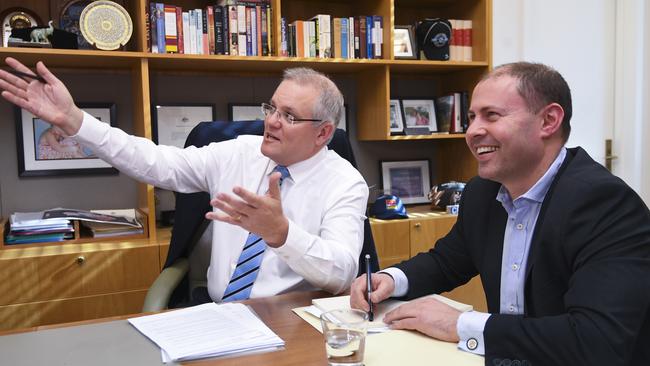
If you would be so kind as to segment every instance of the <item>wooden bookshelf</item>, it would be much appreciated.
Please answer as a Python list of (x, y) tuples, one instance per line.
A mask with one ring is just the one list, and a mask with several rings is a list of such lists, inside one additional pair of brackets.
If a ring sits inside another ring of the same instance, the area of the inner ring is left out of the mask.
[[(403, 95), (391, 95), (395, 84), (402, 80), (411, 80), (429, 89), (432, 97), (454, 91), (471, 91), (483, 73), (491, 67), (492, 0), (329, 0), (272, 0), (273, 13), (272, 26), (274, 54), (262, 57), (209, 55), (155, 54), (147, 52), (146, 12), (148, 0), (118, 0), (130, 14), (134, 25), (132, 37), (122, 51), (44, 49), (0, 47), (0, 58), (13, 57), (33, 67), (39, 60), (56, 70), (79, 70), (99, 74), (117, 71), (130, 74), (132, 94), (131, 108), (134, 134), (152, 139), (151, 104), (156, 85), (152, 83), (152, 74), (224, 75), (245, 78), (253, 76), (279, 76), (286, 67), (308, 66), (331, 75), (352, 78), (356, 85), (356, 100), (346, 100), (347, 105), (356, 105), (356, 140), (361, 141), (382, 141), (386, 143), (424, 140), (434, 145), (438, 153), (433, 157), (432, 174), (440, 180), (467, 180), (476, 173), (476, 163), (466, 147), (463, 135), (440, 134), (416, 136), (391, 136), (389, 126), (389, 99), (399, 99)], [(334, 16), (379, 15), (383, 16), (383, 59), (327, 59), (278, 57), (280, 37), (280, 17), (286, 17), (288, 23), (297, 19), (308, 19), (317, 14), (330, 14)], [(454, 62), (419, 60), (394, 60), (392, 48), (392, 30), (395, 25), (412, 24), (425, 17), (471, 19), (473, 23), (473, 62)], [(135, 309), (152, 278), (145, 275), (137, 288), (114, 286), (92, 294), (81, 292), (57, 298), (53, 295), (47, 298), (0, 299), (0, 325), (11, 307), (21, 300), (26, 309), (42, 302), (58, 301), (57, 306), (72, 298), (79, 303), (79, 296), (94, 296), (95, 300), (109, 298), (119, 304), (114, 312), (90, 312), (81, 316), (46, 317), (9, 323), (12, 327), (45, 324), (57, 321), (81, 320), (100, 315), (114, 315)], [(129, 245), (120, 250), (119, 240), (69, 244), (65, 252), (95, 248), (104, 253), (136, 250), (142, 261), (160, 270), (159, 242), (167, 240), (167, 234), (157, 238), (154, 195), (152, 186), (137, 183), (137, 201), (132, 204), (147, 215), (149, 239), (124, 240)], [(70, 0), (2, 0), (0, 12), (15, 6), (32, 10), (45, 22), (59, 17), (58, 11)], [(19, 251), (0, 248), (0, 266), (5, 286), (14, 287), (13, 273), (5, 268), (15, 268), (13, 261), (19, 261), (24, 265), (33, 266), (38, 257), (34, 249)], [(168, 2), (187, 9), (215, 4), (213, 0), (177, 0)], [(125, 278), (140, 273), (140, 267), (121, 264), (110, 271), (122, 270)], [(62, 249), (39, 248), (44, 252), (52, 253)], [(21, 257), (21, 252), (29, 252), (28, 257)], [(56, 280), (55, 271), (49, 278)]]

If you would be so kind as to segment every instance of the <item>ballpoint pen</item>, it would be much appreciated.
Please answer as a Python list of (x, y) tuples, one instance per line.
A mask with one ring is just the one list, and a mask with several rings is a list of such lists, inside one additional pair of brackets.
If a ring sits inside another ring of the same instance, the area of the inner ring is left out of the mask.
[(367, 300), (369, 305), (369, 309), (368, 314), (369, 321), (373, 321), (374, 317), (373, 310), (373, 306), (372, 302), (370, 298), (370, 295), (372, 291), (371, 280), (371, 276), (370, 255), (368, 254), (365, 255), (365, 260), (367, 279)]
[(46, 84), (46, 81), (41, 76), (33, 74), (23, 72), (11, 69), (10, 70), (6, 70), (10, 73), (22, 78), (29, 78), (34, 79), (42, 83)]

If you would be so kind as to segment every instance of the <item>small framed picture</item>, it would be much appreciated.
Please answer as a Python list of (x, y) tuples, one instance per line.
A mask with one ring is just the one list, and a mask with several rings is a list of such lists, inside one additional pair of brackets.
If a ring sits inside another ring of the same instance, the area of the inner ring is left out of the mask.
[(41, 25), (43, 25), (40, 19), (35, 13), (27, 9), (19, 7), (15, 7), (6, 9), (0, 12), (0, 17), (1, 27), (0, 38), (2, 42), (2, 47), (7, 47), (13, 29), (29, 28)]
[(155, 105), (152, 112), (153, 122), (153, 139), (157, 144), (162, 145), (176, 146), (183, 149), (186, 140), (191, 130), (198, 124), (205, 121), (212, 121), (216, 119), (215, 109), (214, 105), (208, 104), (169, 104), (167, 105)]
[[(97, 157), (92, 150), (82, 146), (75, 140), (69, 137), (59, 128), (37, 117), (25, 110), (17, 108), (16, 113), (18, 158), (19, 172), (19, 177), (67, 175), (104, 174), (117, 174), (118, 171)], [(81, 109), (103, 122), (113, 126), (116, 116), (116, 108), (114, 104), (107, 103), (79, 104)]]
[(228, 121), (241, 121), (264, 120), (264, 114), (261, 108), (261, 103), (257, 104), (247, 103), (229, 103)]
[(384, 192), (398, 196), (404, 204), (429, 203), (428, 194), (430, 190), (430, 177), (429, 160), (413, 160), (411, 161), (384, 161), (380, 162), (381, 168), (381, 174)]
[(399, 100), (391, 99), (389, 107), (390, 119), (390, 130), (391, 134), (400, 134), (404, 132), (404, 126), (402, 109)]
[(418, 59), (418, 54), (415, 41), (414, 36), (413, 26), (409, 25), (395, 25), (393, 34), (394, 54), (394, 59)]
[(428, 127), (429, 132), (437, 132), (437, 127), (434, 103), (433, 99), (404, 99), (402, 102), (405, 124), (406, 128)]

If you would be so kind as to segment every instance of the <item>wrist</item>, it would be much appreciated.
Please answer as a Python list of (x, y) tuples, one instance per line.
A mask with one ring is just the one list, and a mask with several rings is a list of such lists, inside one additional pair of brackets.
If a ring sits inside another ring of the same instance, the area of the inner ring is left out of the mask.
[(289, 224), (288, 220), (283, 216), (282, 216), (280, 225), (279, 225), (277, 230), (266, 238), (264, 239), (269, 247), (277, 248), (285, 244), (288, 236)]

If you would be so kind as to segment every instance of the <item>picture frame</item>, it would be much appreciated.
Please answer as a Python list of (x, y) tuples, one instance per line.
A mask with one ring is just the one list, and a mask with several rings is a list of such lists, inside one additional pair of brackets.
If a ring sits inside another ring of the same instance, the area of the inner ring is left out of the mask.
[(401, 99), (403, 112), (405, 128), (416, 128), (427, 127), (430, 133), (438, 131), (437, 126), (435, 110), (435, 105), (433, 99)]
[(395, 195), (401, 199), (404, 204), (429, 203), (428, 194), (430, 190), (430, 163), (428, 159), (421, 160), (399, 161), (380, 161), (380, 167), (381, 179), (385, 193)]
[(414, 27), (411, 25), (395, 25), (393, 35), (393, 39), (394, 59), (418, 59), (418, 53), (414, 35)]
[[(16, 119), (17, 148), (19, 177), (71, 175), (117, 174), (118, 170), (95, 156), (91, 150), (80, 145), (74, 140), (66, 136), (60, 129), (37, 117), (26, 110), (16, 107), (15, 111)], [(80, 103), (78, 107), (102, 121), (112, 126), (116, 123), (116, 105), (111, 103)]]
[(347, 132), (348, 130), (348, 109), (346, 104), (344, 104), (343, 110), (342, 117), (337, 127), (339, 129), (341, 129)]
[(157, 104), (152, 106), (152, 131), (153, 141), (160, 145), (176, 146), (182, 149), (189, 134), (192, 129), (201, 122), (206, 121), (212, 121), (216, 120), (216, 112), (214, 104), (203, 104), (197, 103), (193, 104), (181, 103), (175, 104)]
[(400, 134), (404, 133), (404, 117), (400, 101), (396, 99), (391, 99), (389, 104), (390, 124), (390, 130), (391, 134)]
[(228, 121), (243, 121), (264, 120), (264, 115), (261, 109), (261, 103), (257, 104), (253, 103), (228, 103)]

